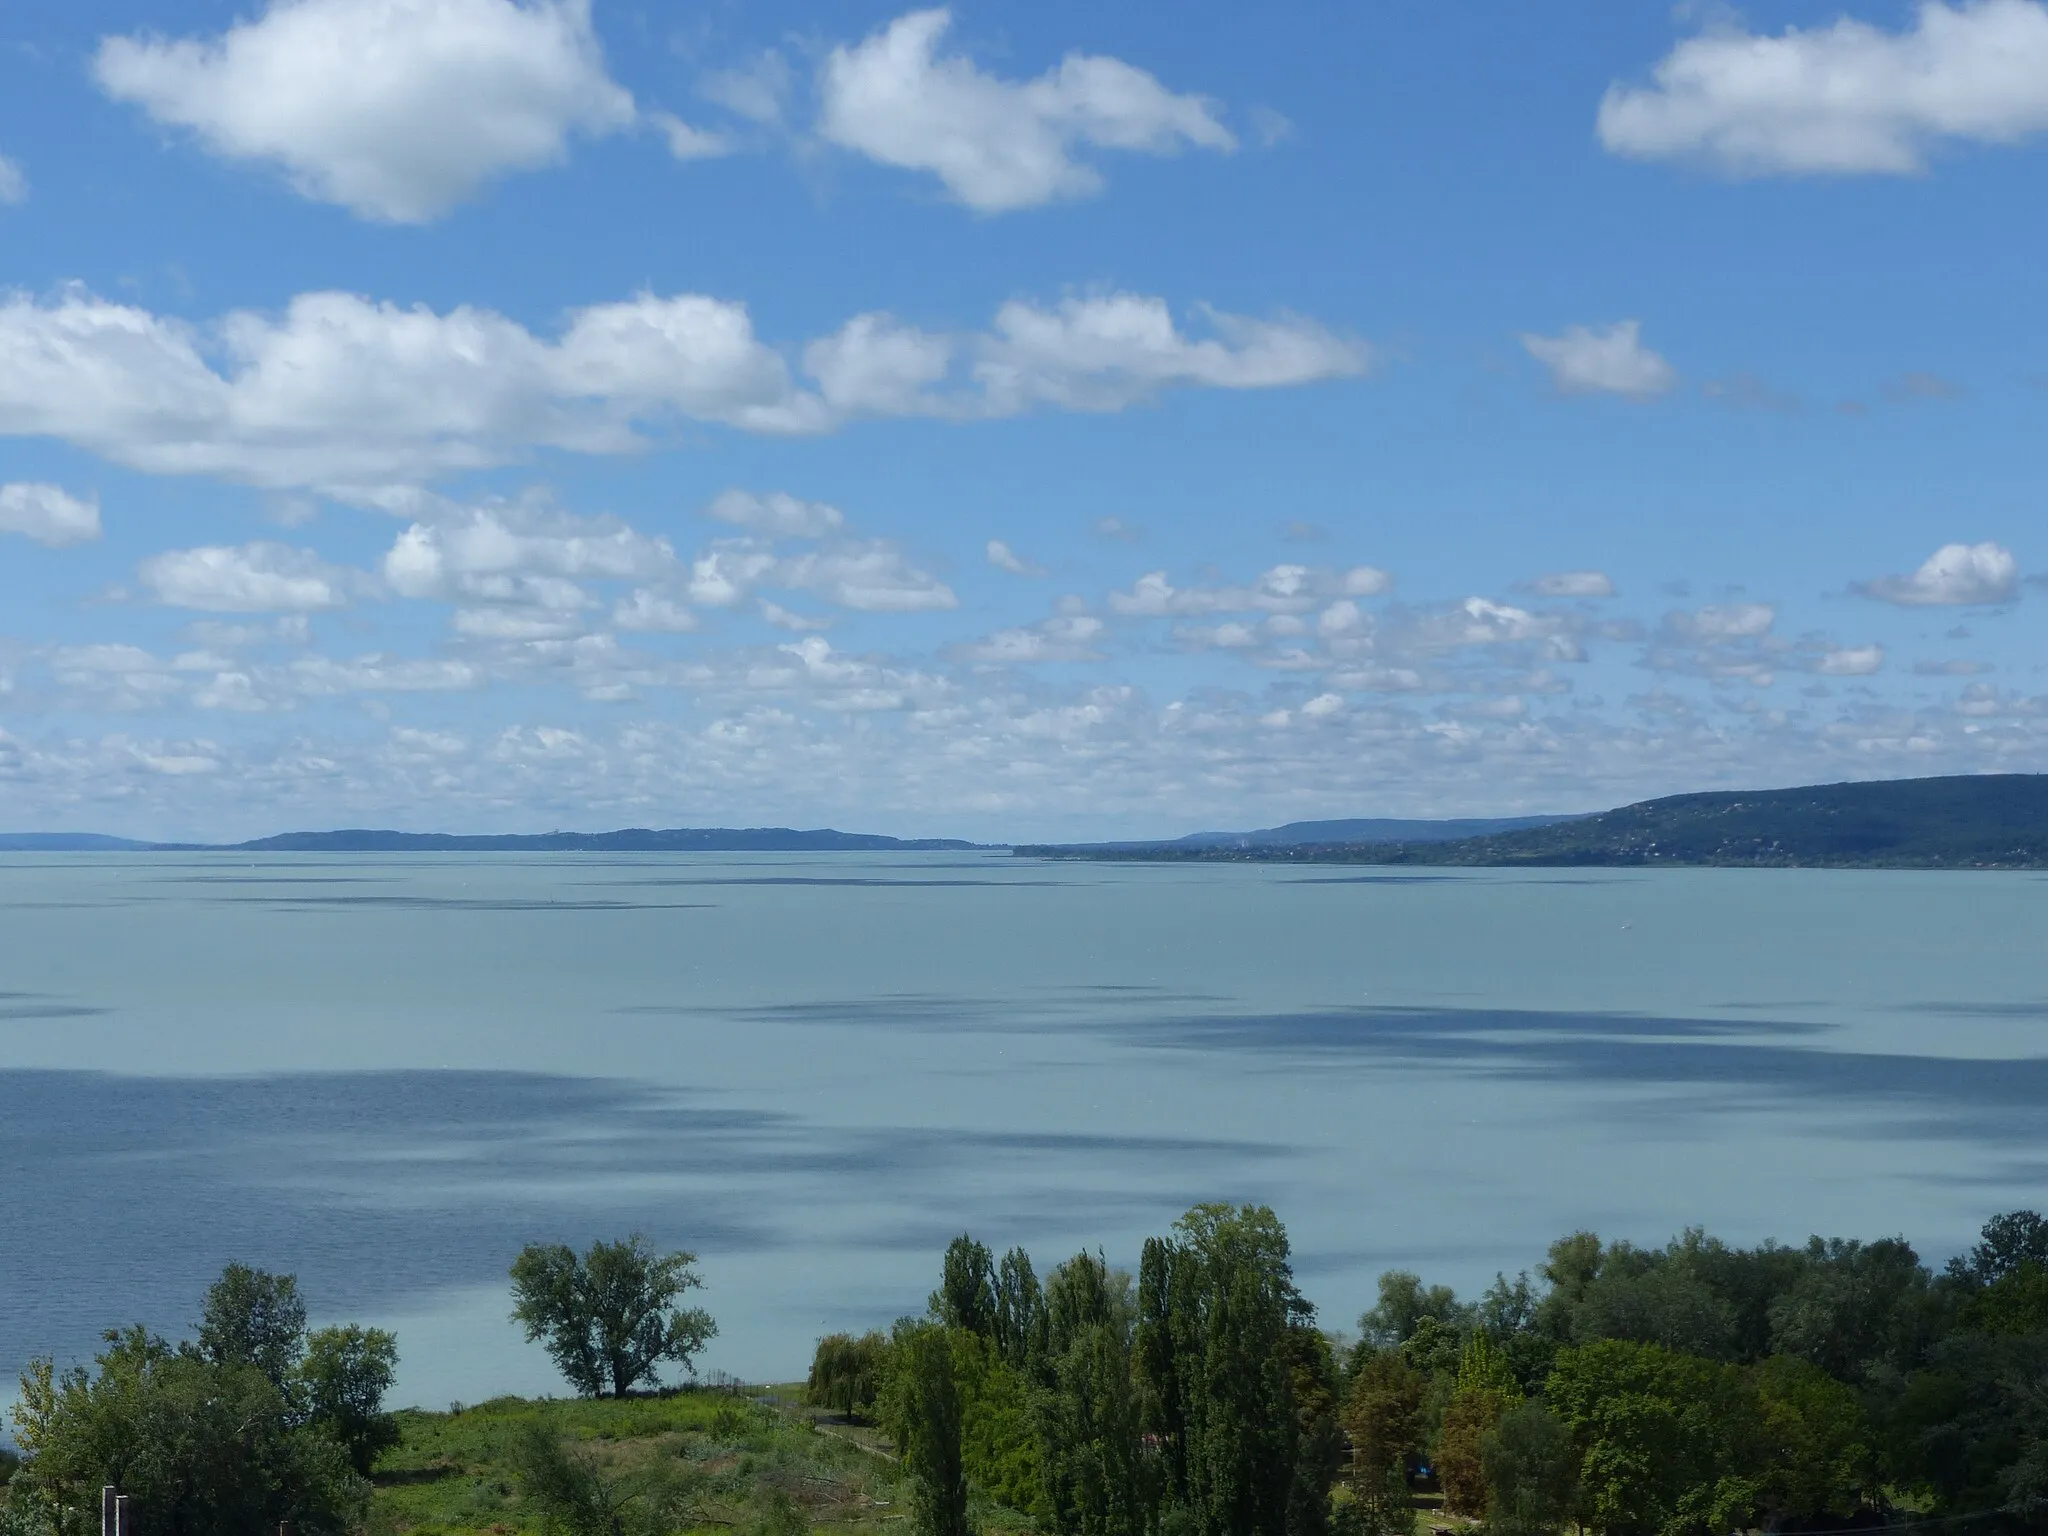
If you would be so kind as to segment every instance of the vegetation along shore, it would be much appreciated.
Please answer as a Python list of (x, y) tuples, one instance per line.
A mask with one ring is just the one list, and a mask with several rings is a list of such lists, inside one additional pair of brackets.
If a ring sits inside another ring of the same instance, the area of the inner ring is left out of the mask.
[(717, 1328), (708, 1311), (679, 1304), (699, 1284), (692, 1254), (658, 1252), (645, 1241), (528, 1247), (512, 1266), (513, 1320), (548, 1351), (580, 1397), (389, 1412), (398, 1341), (375, 1328), (309, 1329), (294, 1279), (232, 1265), (205, 1298), (194, 1338), (173, 1345), (141, 1328), (112, 1329), (92, 1366), (30, 1364), (13, 1418), (21, 1453), (0, 1457), (0, 1533), (71, 1536), (96, 1528), (104, 1486), (128, 1498), (142, 1536), (377, 1533), (601, 1536), (888, 1531), (938, 1536), (1037, 1531), (1067, 1536), (1390, 1536), (1463, 1529), (1498, 1536), (1686, 1536), (1877, 1529), (2022, 1533), (2048, 1526), (2048, 1221), (2027, 1210), (1993, 1217), (1975, 1246), (1936, 1272), (1901, 1237), (1734, 1248), (1695, 1230), (1654, 1249), (1572, 1233), (1529, 1270), (1468, 1301), (1409, 1272), (1388, 1272), (1355, 1334), (1328, 1332), (1295, 1283), (1285, 1228), (1268, 1208), (1202, 1205), (1143, 1247), (1135, 1276), (1084, 1250), (1044, 1274), (1020, 1247), (1001, 1255), (966, 1235), (945, 1250), (925, 1311), (881, 1331), (818, 1340), (808, 1383), (784, 1388), (661, 1384), (664, 1370), (689, 1369)]

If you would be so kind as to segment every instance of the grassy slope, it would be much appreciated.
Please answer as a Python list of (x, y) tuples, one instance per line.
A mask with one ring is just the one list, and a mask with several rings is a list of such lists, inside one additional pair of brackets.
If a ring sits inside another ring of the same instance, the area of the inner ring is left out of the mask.
[[(663, 1461), (692, 1487), (697, 1530), (723, 1532), (760, 1525), (764, 1499), (777, 1488), (790, 1497), (814, 1531), (881, 1534), (909, 1529), (910, 1491), (877, 1435), (800, 1408), (793, 1388), (771, 1397), (747, 1398), (709, 1391), (615, 1401), (497, 1399), (456, 1413), (402, 1412), (402, 1443), (377, 1463), (372, 1536), (539, 1536), (543, 1522), (523, 1501), (506, 1453), (514, 1430), (539, 1417), (594, 1456), (609, 1473), (630, 1475)], [(1023, 1529), (1027, 1522), (1002, 1509), (976, 1511), (983, 1529)]]

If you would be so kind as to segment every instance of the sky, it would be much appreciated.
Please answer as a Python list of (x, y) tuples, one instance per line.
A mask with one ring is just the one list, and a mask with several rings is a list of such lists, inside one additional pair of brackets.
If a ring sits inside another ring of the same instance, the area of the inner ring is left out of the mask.
[(0, 828), (222, 839), (341, 824), (478, 831), (773, 823), (1002, 840), (1169, 834), (1315, 817), (1568, 813), (1681, 790), (2048, 767), (2041, 450), (2048, 437), (2048, 2), (1660, 5), (1227, 5), (653, 3), (623, 0), (83, 0), (0, 11)]

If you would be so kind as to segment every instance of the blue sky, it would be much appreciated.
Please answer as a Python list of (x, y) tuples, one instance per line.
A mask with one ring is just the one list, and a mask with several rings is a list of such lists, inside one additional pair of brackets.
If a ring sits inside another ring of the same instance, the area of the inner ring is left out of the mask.
[(1577, 810), (1688, 788), (2047, 766), (2039, 448), (2047, 421), (2048, 3), (1714, 7), (1439, 7), (655, 5), (570, 0), (105, 1), (8, 11), (0, 42), (0, 823), (193, 838), (345, 823), (478, 829), (780, 822), (1003, 838), (1161, 833), (1317, 816)]

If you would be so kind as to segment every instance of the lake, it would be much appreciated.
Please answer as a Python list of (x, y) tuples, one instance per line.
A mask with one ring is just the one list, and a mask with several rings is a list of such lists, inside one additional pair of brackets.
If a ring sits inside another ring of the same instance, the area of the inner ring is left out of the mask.
[(0, 1371), (38, 1352), (80, 1359), (112, 1323), (187, 1328), (206, 1282), (230, 1259), (297, 1273), (319, 1320), (363, 1319), (400, 1332), (402, 1401), (430, 1404), (563, 1388), (506, 1317), (505, 1269), (523, 1242), (645, 1233), (697, 1251), (721, 1334), (703, 1363), (755, 1380), (800, 1376), (815, 1337), (920, 1310), (950, 1236), (1029, 1246), (1042, 1271), (1085, 1244), (1122, 1263), (1196, 1200), (1268, 1201), (1290, 1226), (1301, 1284), (1330, 1326), (1350, 1326), (1386, 1267), (1412, 1267), (1469, 1295), (1575, 1227), (1656, 1243), (1695, 1223), (1734, 1240), (1905, 1233), (1933, 1260), (1966, 1245), (1988, 1213), (2048, 1200), (2048, 880), (2023, 874), (1754, 871), (1391, 871), (1329, 866), (1115, 866), (962, 855), (7, 855), (0, 865)]

